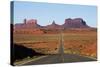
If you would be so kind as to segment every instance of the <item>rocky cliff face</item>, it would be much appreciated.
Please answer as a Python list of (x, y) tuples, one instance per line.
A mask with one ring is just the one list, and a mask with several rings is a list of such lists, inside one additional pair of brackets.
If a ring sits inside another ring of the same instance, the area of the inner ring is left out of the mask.
[(62, 27), (54, 22), (56, 21), (53, 21), (52, 24), (46, 26), (47, 29), (60, 29)]
[(37, 20), (36, 19), (32, 19), (28, 20), (24, 19), (24, 23), (16, 24), (15, 23), (15, 27), (14, 25), (15, 29), (37, 29), (38, 27), (38, 29), (42, 28), (43, 30), (43, 28), (48, 29), (61, 29), (74, 28), (90, 28), (82, 18), (77, 18), (73, 19), (69, 18), (67, 20), (66, 18), (64, 24), (60, 25), (56, 24), (54, 20), (52, 23), (52, 24), (46, 26), (42, 26), (38, 24), (37, 25)]
[(89, 27), (86, 23), (82, 18), (77, 18), (73, 19), (69, 18), (64, 20), (66, 21), (65, 22), (62, 26), (62, 27), (67, 28), (89, 28)]
[(40, 28), (41, 27), (38, 23), (37, 25), (37, 21), (38, 20), (34, 19), (27, 20), (25, 18), (23, 23), (15, 24), (15, 29), (27, 29)]
[(42, 26), (38, 24), (37, 25), (37, 20), (36, 19), (32, 19), (28, 20), (24, 19), (23, 23), (15, 24), (14, 27), (14, 33), (28, 34), (37, 34), (50, 33), (55, 33), (60, 31), (58, 30), (66, 30), (70, 29), (68, 30), (73, 29), (78, 29), (76, 28), (80, 29), (84, 29), (89, 28), (87, 29), (92, 28), (88, 26), (85, 21), (81, 18), (77, 18), (73, 19), (69, 18), (67, 20), (66, 18), (64, 24), (60, 25), (56, 24), (54, 20), (52, 23), (52, 24), (46, 26)]

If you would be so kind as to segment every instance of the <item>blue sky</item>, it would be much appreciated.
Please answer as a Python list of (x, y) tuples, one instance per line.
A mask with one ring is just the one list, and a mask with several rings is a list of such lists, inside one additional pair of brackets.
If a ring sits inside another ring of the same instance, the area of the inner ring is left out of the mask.
[(86, 21), (89, 26), (96, 27), (97, 25), (97, 7), (95, 6), (77, 5), (66, 4), (62, 4), (46, 3), (31, 2), (19, 1), (14, 1), (14, 23), (23, 23), (23, 20), (24, 18), (29, 19), (36, 19), (38, 20), (38, 24), (42, 25), (43, 26), (47, 25), (52, 23), (53, 19), (57, 24), (61, 24), (59, 25), (63, 24), (66, 18), (82, 18)]

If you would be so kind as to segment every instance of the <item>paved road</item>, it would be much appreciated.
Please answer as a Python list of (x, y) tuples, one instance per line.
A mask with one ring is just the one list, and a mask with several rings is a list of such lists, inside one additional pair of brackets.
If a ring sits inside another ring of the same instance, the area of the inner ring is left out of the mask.
[(64, 54), (63, 40), (63, 34), (60, 35), (61, 39), (60, 37), (60, 43), (59, 47), (58, 54), (54, 55), (48, 55), (47, 57), (43, 58), (40, 59), (35, 61), (29, 62), (23, 65), (30, 65), (43, 64), (50, 64), (59, 63), (63, 63), (68, 62), (66, 63), (72, 62), (76, 62), (89, 61), (96, 61), (96, 60), (89, 58), (77, 55), (73, 54)]
[(64, 61), (62, 61), (62, 59), (61, 55), (50, 55), (46, 57), (35, 61), (29, 62), (23, 65), (30, 65), (43, 64), (49, 64), (60, 63), (64, 63), (68, 62), (66, 63), (73, 62), (77, 62), (90, 61), (96, 61), (96, 60), (89, 58), (76, 55), (70, 54), (64, 54), (63, 59), (64, 57)]

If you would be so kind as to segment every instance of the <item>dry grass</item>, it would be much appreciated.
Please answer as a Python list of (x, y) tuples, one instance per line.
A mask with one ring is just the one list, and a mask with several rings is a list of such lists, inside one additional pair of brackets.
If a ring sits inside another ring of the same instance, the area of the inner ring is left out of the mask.
[[(97, 46), (96, 48), (97, 44), (97, 34), (96, 30), (69, 30), (67, 31), (63, 31), (64, 48), (64, 50), (65, 53), (77, 54), (85, 56), (89, 56), (95, 58), (97, 57)], [(38, 35), (34, 34), (14, 34), (14, 43), (15, 43), (26, 46), (26, 47), (31, 48), (38, 52), (46, 54), (57, 54), (57, 50), (58, 52), (57, 48), (59, 48), (60, 40), (61, 36), (60, 38), (60, 33), (56, 34), (51, 34), (47, 33), (49, 34), (36, 34)]]
[(87, 32), (84, 31), (83, 33), (78, 31), (75, 32), (77, 33), (73, 33), (71, 30), (71, 33), (69, 32), (63, 35), (64, 39), (64, 47), (65, 53), (72, 53), (81, 55), (85, 56), (89, 56), (95, 58), (97, 57), (97, 46), (96, 48), (97, 44), (97, 32), (95, 31), (85, 31)]
[(59, 44), (59, 34), (54, 35), (56, 34), (47, 34), (39, 35), (35, 35), (29, 34), (31, 35), (27, 34), (29, 35), (25, 34), (14, 34), (14, 42), (18, 44), (26, 46), (26, 47), (31, 48), (38, 52), (46, 54), (56, 54), (57, 53), (57, 49)]

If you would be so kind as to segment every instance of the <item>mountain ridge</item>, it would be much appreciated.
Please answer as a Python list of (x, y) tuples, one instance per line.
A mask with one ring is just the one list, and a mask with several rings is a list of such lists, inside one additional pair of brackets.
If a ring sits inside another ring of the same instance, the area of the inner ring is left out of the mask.
[(47, 29), (45, 28), (50, 29), (62, 29), (75, 28), (89, 28), (91, 27), (87, 25), (86, 20), (85, 22), (82, 18), (78, 18), (70, 19), (72, 18), (69, 18), (65, 19), (65, 20), (64, 24), (60, 25), (55, 23), (54, 19), (52, 23), (52, 24), (44, 26), (42, 26), (38, 24), (36, 19), (32, 19), (28, 20), (24, 19), (23, 23), (16, 24), (14, 25), (15, 29), (29, 29), (40, 28), (44, 29), (43, 28)]

